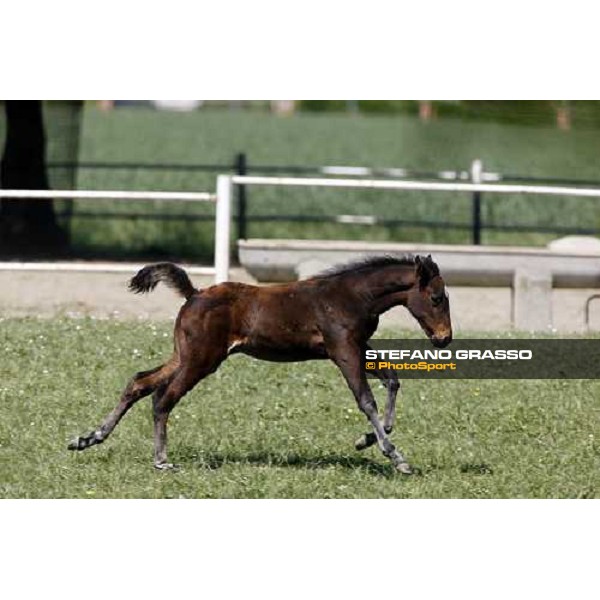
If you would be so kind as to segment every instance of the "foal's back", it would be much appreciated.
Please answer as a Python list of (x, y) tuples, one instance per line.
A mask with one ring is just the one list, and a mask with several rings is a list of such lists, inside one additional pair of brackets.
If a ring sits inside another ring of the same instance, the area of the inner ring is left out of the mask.
[(268, 286), (259, 286), (229, 282), (209, 287), (194, 294), (183, 306), (178, 319), (181, 328), (185, 330), (202, 330), (203, 336), (217, 334), (225, 339), (228, 354), (242, 352), (265, 360), (287, 361), (325, 358), (323, 330), (340, 311), (340, 304), (349, 300), (346, 294), (339, 294), (337, 303), (326, 284), (316, 278), (287, 284)]

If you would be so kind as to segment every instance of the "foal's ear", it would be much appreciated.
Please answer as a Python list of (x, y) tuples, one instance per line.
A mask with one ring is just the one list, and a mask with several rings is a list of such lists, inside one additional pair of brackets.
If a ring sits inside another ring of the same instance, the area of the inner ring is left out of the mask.
[(416, 273), (417, 279), (419, 280), (419, 284), (421, 288), (425, 288), (432, 277), (432, 274), (429, 268), (429, 263), (431, 260), (431, 256), (424, 258), (418, 255), (415, 257)]

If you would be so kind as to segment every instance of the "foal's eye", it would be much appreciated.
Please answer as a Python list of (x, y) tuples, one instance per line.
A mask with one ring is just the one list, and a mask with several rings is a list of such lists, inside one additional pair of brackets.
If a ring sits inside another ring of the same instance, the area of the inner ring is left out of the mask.
[(435, 294), (431, 296), (431, 301), (433, 306), (437, 306), (441, 304), (443, 300), (444, 296), (443, 294)]

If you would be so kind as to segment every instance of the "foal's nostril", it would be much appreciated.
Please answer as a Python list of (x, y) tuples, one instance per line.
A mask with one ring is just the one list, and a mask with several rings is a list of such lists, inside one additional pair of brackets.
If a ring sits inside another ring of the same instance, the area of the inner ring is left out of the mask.
[(446, 347), (452, 340), (452, 335), (450, 334), (445, 336), (441, 337), (432, 336), (431, 340), (434, 346), (441, 348)]
[(452, 340), (452, 336), (450, 335), (448, 335), (443, 338), (442, 343), (444, 347), (448, 345)]

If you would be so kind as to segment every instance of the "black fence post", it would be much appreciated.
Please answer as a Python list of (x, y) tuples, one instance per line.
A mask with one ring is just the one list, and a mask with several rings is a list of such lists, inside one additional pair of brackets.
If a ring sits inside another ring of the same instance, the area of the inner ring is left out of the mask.
[[(237, 191), (237, 239), (247, 239), (247, 216), (246, 212), (247, 196), (247, 190), (245, 184), (236, 185)], [(239, 153), (236, 155), (235, 166), (235, 171), (237, 175), (243, 176), (247, 174), (247, 161), (245, 153)]]
[[(481, 210), (482, 193), (478, 191), (474, 191), (472, 199), (472, 243), (475, 245), (481, 245), (481, 231), (482, 227)], [(478, 159), (473, 161), (471, 168), (471, 179), (473, 184), (480, 184), (482, 180), (483, 165), (481, 160)]]

